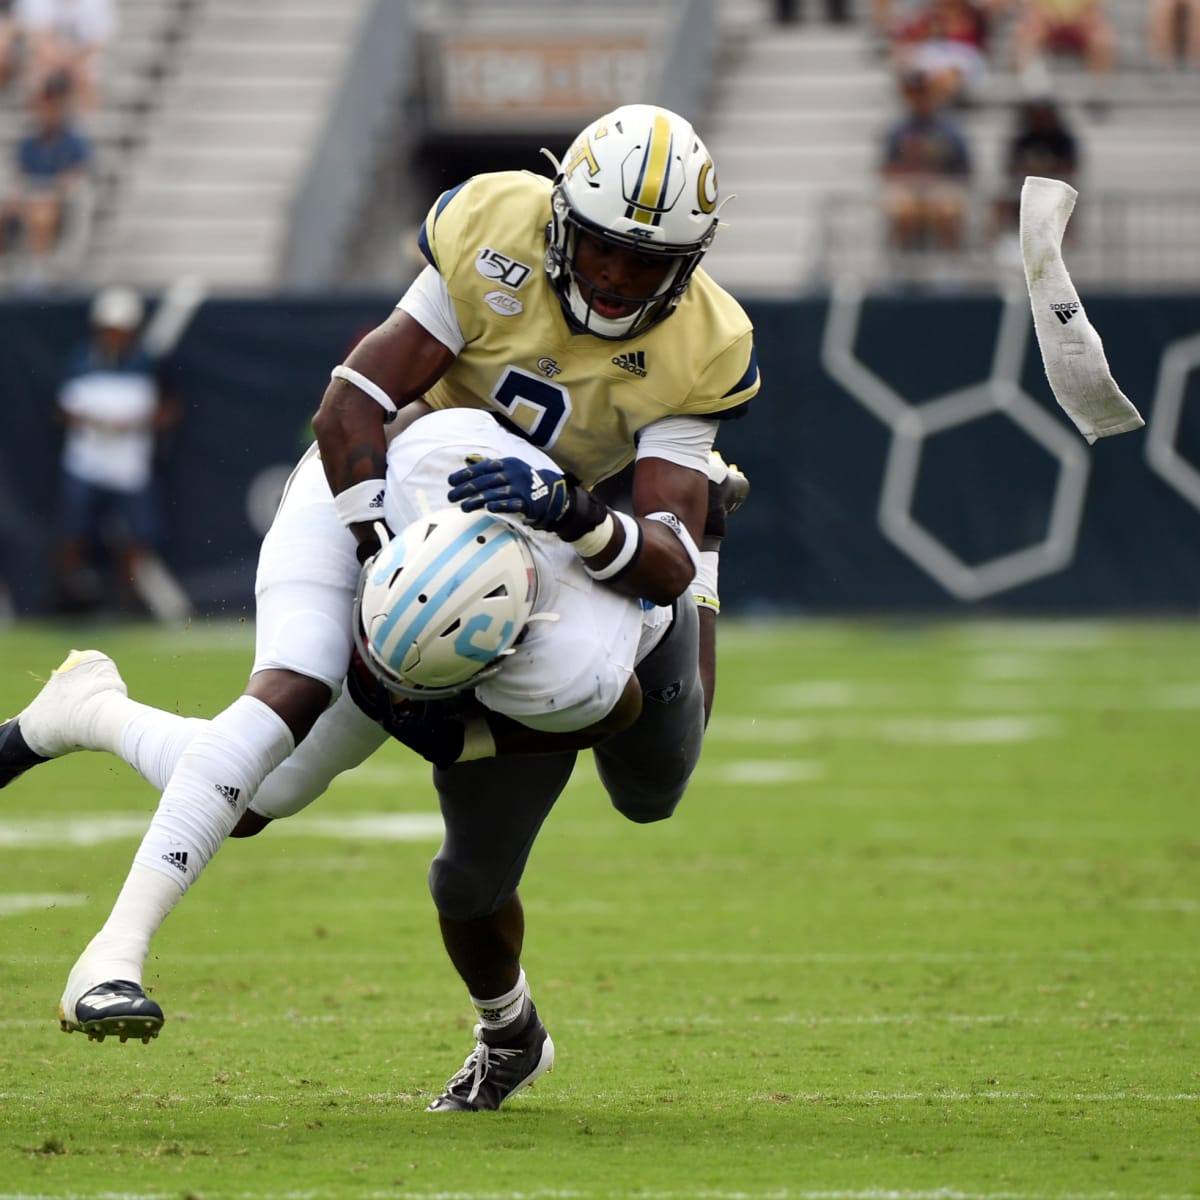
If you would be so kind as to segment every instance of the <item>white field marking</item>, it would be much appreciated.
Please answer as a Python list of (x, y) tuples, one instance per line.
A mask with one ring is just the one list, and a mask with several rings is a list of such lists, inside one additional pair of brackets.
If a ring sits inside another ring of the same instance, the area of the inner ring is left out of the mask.
[(811, 739), (819, 735), (850, 741), (881, 741), (903, 745), (986, 745), (1027, 742), (1040, 738), (1052, 738), (1061, 736), (1061, 723), (1052, 716), (1023, 714), (970, 717), (909, 716), (905, 717), (842, 717), (793, 720), (773, 717), (729, 717), (714, 719), (706, 736), (726, 741), (782, 744)]
[(743, 785), (767, 785), (810, 782), (824, 778), (826, 773), (823, 765), (819, 762), (796, 760), (740, 760), (730, 763), (721, 764), (706, 772), (706, 779), (713, 782)]
[(1137, 910), (1153, 912), (1170, 912), (1193, 913), (1200, 912), (1200, 901), (1193, 898), (1171, 897), (1153, 898), (1131, 899), (1125, 902), (1122, 906)]
[(69, 894), (0, 894), (0, 917), (29, 911), (44, 910), (60, 907), (73, 907), (86, 903), (86, 896)]
[(768, 716), (754, 717), (721, 716), (713, 718), (706, 733), (706, 739), (715, 739), (723, 741), (789, 745), (797, 742), (814, 740), (819, 734), (818, 724), (815, 720)]
[(1152, 706), (1170, 710), (1180, 709), (1187, 710), (1200, 708), (1200, 684), (1176, 684), (1174, 685), (1164, 685), (1154, 689), (1150, 693)]
[(410, 785), (422, 783), (431, 796), (433, 792), (432, 766), (414, 756), (413, 761), (387, 762), (370, 760), (355, 768), (335, 777), (329, 785), (328, 791), (367, 787), (385, 788), (401, 784)]
[(375, 841), (441, 841), (444, 829), (442, 817), (436, 813), (376, 813), (348, 815), (342, 818), (311, 817), (274, 823), (272, 830), (273, 837), (280, 834), (350, 839), (364, 838)]
[[(1011, 674), (1002, 678), (997, 674), (970, 682), (914, 683), (900, 686), (882, 680), (818, 680), (767, 687), (761, 695), (765, 712), (799, 711), (813, 714), (813, 723), (797, 722), (800, 729), (815, 731), (825, 728), (816, 722), (834, 712), (877, 713), (907, 712), (917, 705), (927, 708), (942, 706), (979, 710), (1065, 712), (1144, 709), (1171, 711), (1200, 709), (1200, 685), (1185, 683), (1139, 687), (1105, 688), (1059, 676), (1047, 677), (1032, 671), (1022, 678), (1037, 678), (1039, 682), (1022, 687), (1011, 682), (1016, 677), (1014, 664)], [(800, 736), (811, 737), (815, 732), (803, 732)]]
[(1121, 625), (1078, 621), (967, 621), (943, 627), (953, 640), (978, 648), (993, 648), (1003, 650), (1050, 652), (1073, 652), (1096, 649), (1110, 645), (1121, 632)]
[[(29, 847), (92, 846), (141, 836), (149, 825), (150, 814), (130, 815), (113, 814), (105, 817), (75, 816), (69, 814), (51, 819), (24, 819), (0, 822), (0, 848)], [(435, 813), (357, 813), (338, 818), (327, 818), (304, 815), (273, 823), (271, 836), (314, 836), (334, 839), (388, 841), (435, 841), (441, 839), (443, 827), (440, 815)]]
[(802, 709), (845, 709), (859, 707), (869, 695), (873, 704), (881, 704), (886, 697), (889, 706), (902, 704), (906, 691), (899, 687), (877, 683), (864, 683), (843, 679), (807, 680), (806, 681), (774, 686), (766, 689), (765, 698), (769, 706)]
[(29, 847), (89, 846), (141, 836), (149, 824), (151, 814), (147, 812), (136, 815), (111, 815), (100, 817), (77, 815), (65, 815), (53, 818), (28, 818), (0, 821), (0, 848)]
[(964, 663), (965, 673), (983, 680), (998, 681), (1021, 679), (1041, 679), (1051, 675), (1057, 675), (1058, 663), (1053, 661), (1046, 654), (1025, 653), (1018, 651), (1006, 652), (1002, 651), (979, 654)]
[(947, 719), (931, 717), (889, 718), (878, 723), (878, 737), (899, 744), (943, 744), (972, 745), (1026, 742), (1040, 738), (1059, 737), (1061, 732), (1061, 723), (1052, 717), (1027, 715)]

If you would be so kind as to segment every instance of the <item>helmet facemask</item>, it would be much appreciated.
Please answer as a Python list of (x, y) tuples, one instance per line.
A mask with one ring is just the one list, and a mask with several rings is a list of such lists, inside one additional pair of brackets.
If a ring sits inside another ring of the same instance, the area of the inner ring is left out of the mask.
[[(575, 330), (610, 340), (622, 340), (641, 334), (667, 317), (682, 299), (692, 275), (711, 242), (715, 226), (703, 242), (689, 248), (661, 247), (629, 236), (624, 237), (588, 221), (572, 210), (560, 183), (555, 186), (552, 196), (553, 219), (547, 230), (548, 244), (546, 268), (570, 324)], [(586, 233), (607, 244), (647, 258), (662, 258), (668, 266), (662, 280), (652, 295), (636, 297), (605, 290), (590, 280), (577, 268), (576, 257), (581, 233)], [(606, 318), (595, 311), (589, 301), (594, 295), (632, 308), (628, 315)]]
[[(630, 104), (594, 122), (575, 140), (563, 165), (546, 152), (557, 169), (551, 196), (552, 219), (547, 228), (546, 270), (572, 329), (616, 341), (639, 335), (670, 315), (682, 299), (694, 272), (716, 233), (718, 200), (712, 161), (688, 122), (664, 109)], [(579, 268), (578, 257), (583, 235), (650, 261), (661, 259), (666, 269), (651, 295), (632, 296), (600, 288)], [(628, 309), (623, 315), (605, 316), (592, 306), (594, 297)]]

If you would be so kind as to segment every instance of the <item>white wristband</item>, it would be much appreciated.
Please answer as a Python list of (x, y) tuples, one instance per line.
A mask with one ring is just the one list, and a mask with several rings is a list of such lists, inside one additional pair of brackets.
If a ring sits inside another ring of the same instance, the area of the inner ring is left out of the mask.
[(584, 568), (592, 578), (598, 581), (606, 581), (614, 578), (632, 565), (640, 553), (642, 545), (642, 533), (640, 525), (632, 516), (618, 511), (614, 511), (609, 514), (622, 524), (625, 530), (625, 540), (624, 544), (613, 560), (604, 567), (593, 569), (584, 562)]
[(330, 376), (331, 380), (341, 380), (351, 384), (376, 401), (388, 413), (394, 415), (397, 411), (397, 407), (385, 391), (372, 381), (357, 371), (344, 365), (338, 365), (333, 368)]
[(667, 511), (661, 511), (646, 515), (645, 519), (658, 521), (669, 528), (681, 542), (693, 566), (694, 573), (700, 569), (700, 552), (693, 539), (681, 520), (675, 513)]
[(333, 498), (335, 509), (341, 522), (348, 526), (356, 523), (382, 520), (385, 482), (382, 478), (362, 481), (336, 494)]
[(611, 510), (598, 525), (569, 544), (581, 558), (590, 558), (602, 552), (609, 544), (615, 532), (616, 523)]

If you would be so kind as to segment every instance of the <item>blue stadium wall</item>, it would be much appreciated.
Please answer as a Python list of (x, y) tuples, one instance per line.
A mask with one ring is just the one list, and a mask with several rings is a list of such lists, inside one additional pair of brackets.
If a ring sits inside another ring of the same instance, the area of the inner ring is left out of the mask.
[[(879, 297), (748, 304), (756, 329), (764, 388), (745, 419), (727, 425), (719, 444), (753, 478), (753, 499), (734, 519), (723, 559), (722, 590), (727, 609), (748, 612), (1164, 613), (1194, 611), (1200, 587), (1200, 297), (1085, 297), (1089, 315), (1103, 336), (1113, 374), (1147, 420), (1147, 428), (1087, 446), (1048, 392), (1024, 297)], [(334, 299), (213, 300), (201, 309), (174, 356), (172, 371), (188, 415), (166, 449), (162, 479), (168, 534), (164, 553), (202, 612), (250, 615), (256, 547), (282, 479), (309, 437), (309, 422), (333, 363), (392, 307), (390, 296)], [(48, 602), (58, 451), (52, 399), (65, 350), (86, 330), (83, 302), (0, 303), (0, 363), (4, 419), (0, 455), (0, 564), (22, 613), (43, 612)]]

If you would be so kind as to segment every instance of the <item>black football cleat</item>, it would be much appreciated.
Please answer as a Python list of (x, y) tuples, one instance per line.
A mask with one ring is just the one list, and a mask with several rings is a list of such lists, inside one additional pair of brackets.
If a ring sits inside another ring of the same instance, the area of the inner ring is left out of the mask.
[(554, 1045), (532, 1004), (529, 1021), (520, 1034), (500, 1045), (485, 1041), (482, 1026), (475, 1026), (476, 1046), (461, 1068), (447, 1083), (444, 1092), (427, 1107), (427, 1112), (495, 1111), (505, 1101), (552, 1069), (554, 1061)]
[(19, 717), (14, 717), (0, 725), (0, 788), (5, 787), (30, 768), (49, 761), (49, 759), (32, 751), (25, 740), (20, 729)]
[(85, 1032), (90, 1041), (103, 1041), (108, 1035), (116, 1035), (122, 1043), (134, 1037), (145, 1043), (158, 1036), (164, 1021), (163, 1011), (156, 1002), (148, 998), (140, 984), (125, 980), (116, 980), (100, 984), (86, 992), (75, 1004), (73, 1017), (68, 1017), (64, 1006), (59, 1006), (60, 1026), (63, 1032)]

